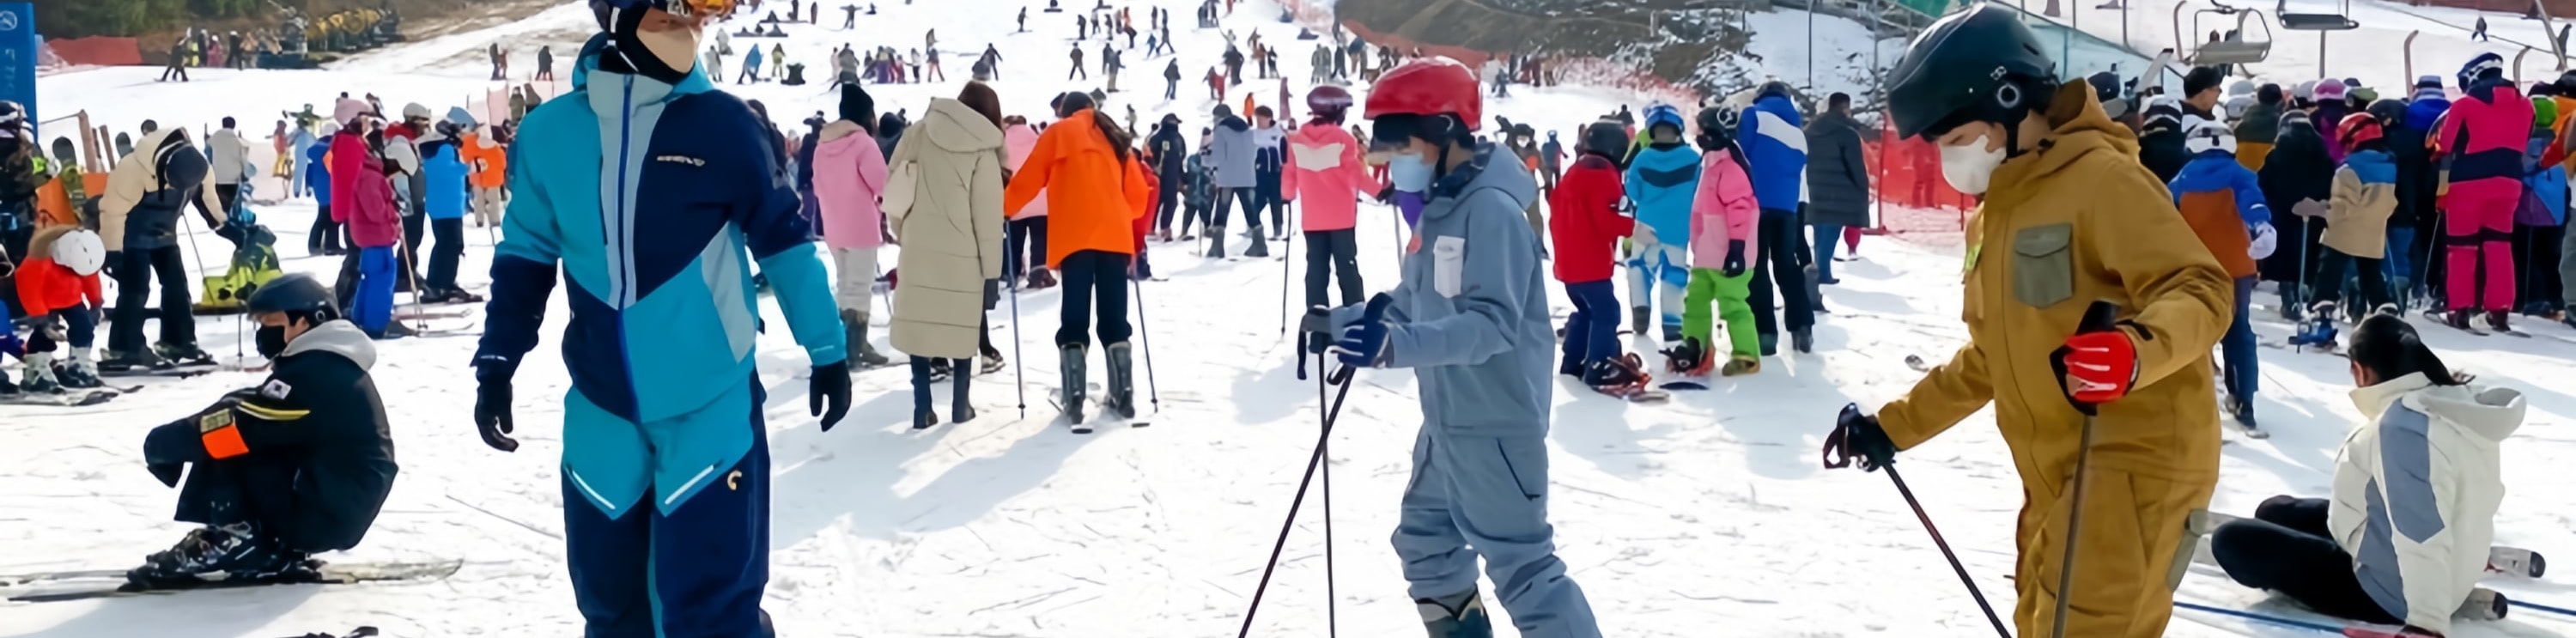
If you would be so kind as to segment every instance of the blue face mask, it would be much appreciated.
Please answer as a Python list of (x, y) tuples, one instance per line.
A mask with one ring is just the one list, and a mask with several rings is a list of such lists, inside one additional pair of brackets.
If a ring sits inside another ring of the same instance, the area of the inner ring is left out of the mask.
[(1433, 169), (1430, 163), (1413, 154), (1396, 154), (1388, 160), (1390, 180), (1397, 191), (1419, 193), (1426, 192), (1433, 180)]

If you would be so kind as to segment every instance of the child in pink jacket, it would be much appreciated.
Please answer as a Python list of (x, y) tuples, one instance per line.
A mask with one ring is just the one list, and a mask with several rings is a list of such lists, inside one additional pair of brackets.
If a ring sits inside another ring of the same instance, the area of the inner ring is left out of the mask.
[[(1304, 202), (1302, 228), (1307, 244), (1306, 303), (1311, 307), (1346, 306), (1361, 303), (1364, 288), (1356, 264), (1356, 202), (1382, 189), (1384, 184), (1370, 177), (1361, 159), (1361, 148), (1355, 137), (1340, 127), (1346, 110), (1353, 100), (1347, 90), (1327, 85), (1310, 90), (1307, 99), (1313, 122), (1287, 135), (1290, 160), (1280, 179), (1283, 200)], [(1327, 269), (1338, 271), (1340, 303), (1328, 304), (1326, 297), (1327, 282), (1334, 277)], [(1320, 338), (1309, 342), (1309, 351), (1322, 352), (1327, 343)]]
[(1696, 142), (1703, 150), (1703, 168), (1693, 205), (1690, 235), (1692, 269), (1685, 297), (1683, 343), (1667, 353), (1668, 365), (1681, 374), (1703, 377), (1713, 365), (1714, 353), (1708, 349), (1713, 337), (1709, 304), (1716, 301), (1730, 336), (1731, 354), (1721, 373), (1727, 377), (1758, 373), (1761, 368), (1753, 310), (1749, 304), (1751, 275), (1746, 259), (1758, 253), (1759, 206), (1748, 174), (1742, 163), (1743, 153), (1732, 138), (1739, 119), (1736, 112), (1722, 107), (1704, 108), (1697, 116), (1700, 131)]
[[(1015, 288), (1024, 284), (1031, 289), (1043, 289), (1056, 285), (1056, 279), (1046, 265), (1048, 226), (1046, 196), (1041, 194), (1017, 211), (1005, 211), (1009, 216), (1006, 232), (1004, 277)], [(1004, 121), (1006, 155), (1005, 176), (1017, 173), (1039, 140), (1039, 130), (1020, 116), (1009, 116)]]
[(869, 124), (875, 121), (872, 99), (856, 85), (844, 85), (839, 119), (824, 126), (816, 138), (813, 185), (826, 242), (837, 277), (835, 296), (851, 350), (852, 368), (886, 366), (891, 360), (875, 350), (867, 335), (871, 310), (872, 286), (878, 271), (877, 253), (883, 242), (883, 215), (878, 202), (888, 180), (888, 166)]

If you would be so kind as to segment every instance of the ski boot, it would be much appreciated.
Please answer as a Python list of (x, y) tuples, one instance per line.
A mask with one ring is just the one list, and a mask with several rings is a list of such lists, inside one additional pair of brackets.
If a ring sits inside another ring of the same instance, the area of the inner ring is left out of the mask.
[(1813, 353), (1815, 348), (1815, 340), (1812, 333), (1812, 329), (1798, 329), (1791, 332), (1793, 348), (1798, 352), (1804, 354)]
[(1631, 327), (1630, 334), (1635, 335), (1642, 335), (1646, 334), (1650, 312), (1646, 306), (1632, 306), (1631, 311)]
[(381, 334), (377, 336), (377, 340), (394, 340), (408, 337), (417, 336), (418, 332), (403, 321), (397, 320), (388, 322)]
[(1676, 324), (1665, 324), (1662, 328), (1661, 333), (1662, 341), (1667, 342), (1675, 342), (1683, 340), (1682, 330), (1680, 325)]
[(2486, 621), (2500, 620), (2508, 616), (2509, 600), (2505, 595), (2487, 588), (2479, 587), (2472, 590), (2454, 615), (2457, 618)]
[(2513, 332), (2509, 321), (2510, 313), (2502, 310), (2492, 310), (2486, 313), (2485, 317), (2491, 331), (2502, 333)]
[(916, 407), (912, 425), (913, 430), (925, 430), (936, 426), (941, 422), (940, 417), (927, 405)]
[(1087, 344), (1076, 343), (1060, 346), (1060, 356), (1059, 409), (1076, 425), (1084, 422), (1083, 402), (1086, 394), (1087, 374)]
[(63, 387), (78, 389), (102, 388), (105, 384), (99, 378), (91, 358), (91, 348), (72, 348), (66, 361), (61, 362), (54, 372)]
[(139, 349), (131, 351), (110, 351), (107, 356), (98, 361), (98, 369), (105, 371), (124, 371), (138, 369), (165, 369), (171, 366), (147, 349)]
[(437, 303), (456, 304), (471, 304), (484, 303), (487, 298), (471, 293), (460, 288), (451, 287), (440, 293)]
[(1732, 377), (1755, 374), (1761, 371), (1762, 366), (1759, 358), (1747, 355), (1734, 355), (1721, 370), (1721, 376)]
[(2229, 395), (2224, 402), (2224, 406), (2232, 419), (2249, 429), (2259, 428), (2259, 425), (2253, 413), (2253, 406), (2249, 400)]
[(1208, 248), (1204, 256), (1211, 259), (1222, 259), (1226, 258), (1224, 226), (1210, 226), (1205, 229), (1205, 237), (1208, 243)]
[(1026, 282), (1023, 287), (1028, 290), (1041, 290), (1058, 286), (1059, 282), (1052, 270), (1044, 266), (1038, 266), (1030, 269), (1026, 278)]
[(1563, 357), (1558, 372), (1562, 376), (1574, 377), (1578, 379), (1583, 377), (1585, 366), (1579, 357), (1569, 355)]
[(26, 354), (22, 359), (24, 370), (24, 378), (19, 387), (24, 393), (39, 395), (61, 393), (62, 387), (56, 378), (51, 362), (53, 356), (52, 352), (32, 352)]
[(1682, 376), (1699, 377), (1706, 376), (1713, 364), (1713, 360), (1708, 351), (1698, 338), (1684, 338), (1675, 347), (1662, 351), (1666, 359), (1666, 371)]
[(4, 371), (0, 371), (0, 398), (14, 398), (22, 395), (23, 391), (18, 384), (10, 380), (8, 376)]
[(314, 565), (305, 553), (285, 549), (274, 539), (262, 539), (246, 522), (220, 526), (207, 526), (192, 530), (171, 548), (147, 556), (143, 565), (127, 572), (129, 582), (147, 587), (194, 581), (202, 574), (221, 573), (229, 578), (292, 581), (314, 577)]
[(1618, 356), (1599, 359), (1588, 366), (1583, 381), (1590, 387), (1600, 393), (1625, 399), (1647, 388), (1652, 378), (1643, 372), (1640, 359), (1635, 354), (1625, 354)]
[(1491, 638), (1492, 630), (1490, 620), (1476, 592), (1470, 591), (1462, 596), (1447, 600), (1426, 598), (1414, 600), (1430, 638)]
[(2302, 348), (2312, 347), (2330, 351), (2336, 347), (2336, 338), (2338, 331), (2336, 320), (2338, 305), (2335, 301), (2319, 301), (2310, 309), (2305, 318), (2299, 322), (2297, 331), (2288, 341), (2290, 345)]
[(1133, 361), (1131, 344), (1126, 341), (1107, 345), (1103, 351), (1107, 368), (1106, 390), (1109, 396), (1101, 402), (1104, 408), (1114, 411), (1122, 418), (1133, 419), (1137, 413), (1137, 408), (1133, 402)]
[[(170, 365), (212, 365), (213, 358), (192, 342), (161, 342), (153, 346), (154, 353)], [(388, 325), (388, 333), (392, 332), (393, 327), (399, 325), (399, 321)]]
[(1758, 333), (1757, 342), (1759, 355), (1765, 357), (1776, 356), (1779, 337), (1777, 333)]
[(839, 314), (845, 329), (845, 339), (849, 346), (848, 367), (854, 371), (883, 366), (890, 364), (890, 359), (874, 349), (868, 334), (868, 322), (854, 309), (844, 309)]
[(1266, 258), (1271, 255), (1267, 246), (1268, 242), (1265, 238), (1258, 236), (1261, 231), (1260, 227), (1256, 226), (1252, 228), (1255, 235), (1251, 239), (1251, 245), (1242, 253), (1242, 257), (1253, 258)]
[(2467, 309), (2462, 309), (2441, 312), (2437, 315), (2444, 325), (2462, 331), (2477, 332), (2477, 330), (2471, 323), (2469, 315), (2473, 312)]
[(2541, 554), (2527, 549), (2497, 547), (2491, 548), (2487, 564), (2488, 571), (2500, 572), (2534, 579), (2543, 578), (2546, 573), (2546, 561)]

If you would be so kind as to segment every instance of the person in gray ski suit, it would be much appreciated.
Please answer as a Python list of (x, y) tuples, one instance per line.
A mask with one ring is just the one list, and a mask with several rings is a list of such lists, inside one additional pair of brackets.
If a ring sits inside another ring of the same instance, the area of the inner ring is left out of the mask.
[(1245, 211), (1246, 223), (1251, 228), (1250, 245), (1242, 254), (1246, 257), (1265, 257), (1269, 256), (1259, 214), (1260, 208), (1259, 181), (1255, 165), (1259, 147), (1255, 140), (1249, 123), (1225, 105), (1220, 104), (1212, 109), (1216, 122), (1214, 138), (1207, 148), (1214, 164), (1215, 213), (1207, 235), (1211, 245), (1206, 254), (1213, 258), (1224, 258), (1225, 226), (1234, 207), (1238, 202)]

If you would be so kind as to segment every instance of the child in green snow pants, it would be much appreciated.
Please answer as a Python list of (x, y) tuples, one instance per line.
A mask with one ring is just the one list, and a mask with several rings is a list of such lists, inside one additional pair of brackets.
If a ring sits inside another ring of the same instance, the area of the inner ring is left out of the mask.
[(1726, 276), (1718, 269), (1695, 268), (1690, 271), (1683, 312), (1683, 335), (1687, 338), (1696, 338), (1712, 350), (1716, 350), (1712, 337), (1710, 305), (1714, 300), (1728, 330), (1732, 354), (1741, 357), (1751, 357), (1759, 355), (1753, 310), (1749, 304), (1751, 275), (1750, 270), (1732, 277)]

